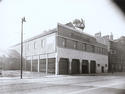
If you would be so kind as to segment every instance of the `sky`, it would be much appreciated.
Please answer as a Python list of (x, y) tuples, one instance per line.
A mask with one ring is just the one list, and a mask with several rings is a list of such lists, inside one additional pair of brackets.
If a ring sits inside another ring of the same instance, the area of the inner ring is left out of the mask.
[(18, 43), (20, 42), (21, 24), (21, 18), (25, 16), (26, 20), (24, 24), (24, 39), (27, 39), (36, 35), (40, 34), (44, 31), (47, 31), (56, 27), (58, 22), (64, 24), (74, 20), (75, 18), (79, 19), (83, 18), (85, 22), (85, 28), (83, 32), (93, 35), (98, 32), (101, 32), (103, 36), (104, 35), (110, 35), (112, 31), (115, 39), (120, 37), (121, 36), (125, 36), (125, 18), (121, 11), (110, 1), (112, 0), (3, 0), (0, 3), (0, 49), (6, 49), (13, 45)]

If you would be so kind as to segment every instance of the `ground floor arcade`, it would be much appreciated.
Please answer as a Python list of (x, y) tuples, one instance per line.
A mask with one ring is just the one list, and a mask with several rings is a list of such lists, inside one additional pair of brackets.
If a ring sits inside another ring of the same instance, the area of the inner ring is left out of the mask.
[(98, 59), (92, 58), (88, 58), (88, 59), (83, 56), (83, 58), (79, 57), (81, 58), (75, 57), (73, 55), (73, 57), (62, 56), (56, 53), (47, 53), (49, 54), (39, 55), (35, 55), (26, 57), (26, 58), (25, 62), (23, 66), (25, 70), (39, 72), (43, 72), (47, 74), (47, 73), (60, 74), (80, 74), (97, 73), (102, 73), (107, 72), (108, 68), (107, 62), (103, 64), (102, 62), (104, 60), (103, 58), (102, 61), (99, 61)]

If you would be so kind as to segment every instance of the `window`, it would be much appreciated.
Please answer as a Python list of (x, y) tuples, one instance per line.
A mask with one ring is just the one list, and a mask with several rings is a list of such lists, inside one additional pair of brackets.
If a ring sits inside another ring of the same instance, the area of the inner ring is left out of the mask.
[(77, 43), (78, 42), (74, 41), (74, 46), (75, 50), (77, 47)]
[(98, 53), (98, 47), (95, 46), (94, 49), (95, 47), (95, 53)]
[(104, 48), (102, 48), (102, 54), (104, 54)]
[(77, 49), (79, 50), (83, 50), (83, 43), (79, 42), (77, 42)]
[(63, 38), (62, 43), (63, 47), (67, 46), (66, 45), (66, 40), (64, 39)]
[(66, 39), (61, 37), (58, 37), (58, 41), (56, 42), (58, 42), (58, 46), (61, 47), (66, 47)]
[(67, 39), (66, 42), (66, 47), (72, 49), (74, 49), (75, 45), (75, 42), (77, 42), (69, 39)]
[(95, 52), (95, 47), (96, 46), (92, 45), (92, 52)]
[(84, 42), (83, 47), (84, 52), (86, 49), (86, 44)]
[(36, 47), (36, 42), (34, 42), (34, 50)]
[(106, 67), (109, 65), (105, 64), (105, 68)]
[(97, 48), (97, 53), (100, 53), (100, 47)]
[(27, 48), (25, 49), (29, 50), (29, 43), (27, 43)]
[(86, 50), (89, 52), (93, 52), (93, 46), (88, 44), (86, 46)]
[(41, 40), (41, 48), (45, 47), (44, 46), (44, 40)]
[(102, 48), (100, 48), (99, 51), (100, 54), (102, 54)]
[(98, 67), (100, 67), (100, 64), (97, 64)]

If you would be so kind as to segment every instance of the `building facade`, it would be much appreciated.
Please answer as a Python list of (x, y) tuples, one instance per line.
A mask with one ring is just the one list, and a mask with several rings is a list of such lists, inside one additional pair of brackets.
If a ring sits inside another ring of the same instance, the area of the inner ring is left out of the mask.
[(113, 41), (110, 41), (110, 46), (111, 44), (110, 48), (109, 57), (109, 71), (112, 72), (124, 72), (125, 70), (125, 37), (122, 37)]
[[(23, 55), (25, 59), (23, 66), (25, 70), (43, 72), (47, 73), (64, 74), (71, 74), (90, 73), (96, 73), (107, 72), (108, 70), (108, 49), (106, 45), (103, 44), (105, 43), (99, 43), (95, 37), (82, 32), (78, 30), (74, 27), (72, 23), (69, 23), (65, 25), (61, 24), (58, 24), (56, 29), (54, 29), (32, 38), (25, 41), (24, 40), (23, 47)], [(15, 48), (19, 53), (20, 51), (20, 44), (14, 46), (14, 50)]]

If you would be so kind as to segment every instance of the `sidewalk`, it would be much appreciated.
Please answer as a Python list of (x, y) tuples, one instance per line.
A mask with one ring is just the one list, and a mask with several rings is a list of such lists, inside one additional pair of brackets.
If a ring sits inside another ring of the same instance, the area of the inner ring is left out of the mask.
[[(41, 72), (37, 72), (23, 71), (23, 78), (42, 78), (40, 77), (44, 78), (42, 77), (47, 78), (53, 78), (62, 77), (77, 76), (125, 76), (125, 72), (121, 72), (107, 73), (103, 73), (89, 74), (74, 74), (70, 75), (72, 74), (66, 75), (57, 75), (49, 73), (48, 74)], [(5, 70), (7, 71), (2, 71), (2, 75), (0, 77), (5, 77), (16, 78), (20, 78), (20, 70)]]
[(87, 74), (75, 74), (72, 76), (77, 76), (75, 75), (80, 76), (125, 76), (125, 72), (116, 72), (112, 73), (99, 73)]

